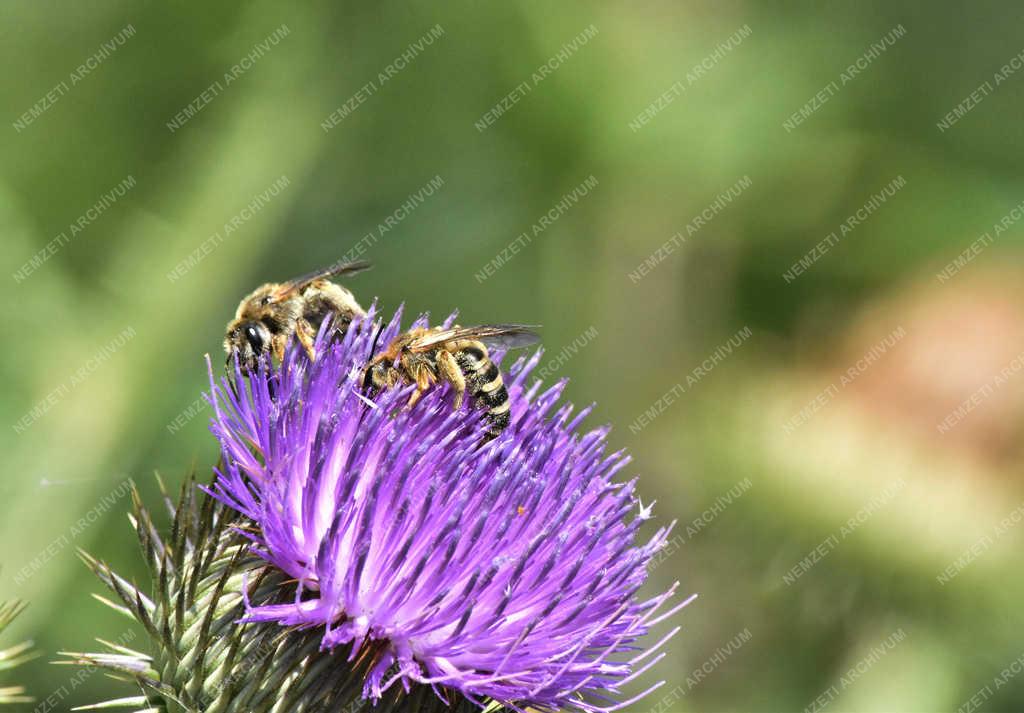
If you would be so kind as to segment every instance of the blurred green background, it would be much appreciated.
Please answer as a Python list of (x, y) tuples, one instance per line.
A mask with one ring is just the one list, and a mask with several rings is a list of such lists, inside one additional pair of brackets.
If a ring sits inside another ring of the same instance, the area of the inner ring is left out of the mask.
[[(61, 649), (89, 650), (94, 637), (117, 638), (125, 625), (88, 595), (101, 590), (73, 552), (79, 546), (142, 578), (122, 484), (131, 477), (152, 501), (156, 469), (176, 488), (190, 467), (207, 470), (217, 454), (201, 400), (207, 351), (219, 369), (222, 331), (241, 295), (263, 281), (287, 278), (333, 261), (361, 244), (377, 268), (349, 283), (361, 300), (441, 316), (459, 307), (463, 323), (517, 321), (543, 324), (544, 343), (574, 402), (599, 402), (590, 424), (613, 423), (612, 446), (629, 448), (644, 500), (657, 499), (655, 523), (677, 519), (677, 538), (652, 571), (650, 592), (676, 581), (701, 597), (676, 619), (684, 627), (647, 679), (668, 682), (634, 711), (1018, 711), (1024, 709), (1021, 538), (1021, 419), (1024, 406), (1021, 233), (1012, 212), (1024, 199), (1022, 13), (1007, 3), (855, 3), (453, 3), (356, 7), (346, 3), (4, 3), (0, 25), (0, 252), (4, 287), (1, 428), (0, 596), (32, 602), (4, 643), (33, 637), (43, 657), (5, 676), (42, 700), (65, 687), (54, 711), (133, 691), (98, 674), (71, 689), (71, 671), (48, 664)], [(863, 219), (851, 217), (897, 176), (905, 185)], [(437, 176), (444, 184), (403, 213), (399, 208)], [(555, 206), (592, 175), (597, 185), (571, 205)], [(287, 185), (252, 211), (245, 208), (283, 176)], [(726, 204), (716, 198), (746, 176), (748, 187)], [(482, 272), (526, 231), (506, 265)], [(974, 258), (939, 277), (974, 242)], [(126, 179), (132, 185), (113, 201), (103, 197)], [(176, 266), (203, 249), (202, 258), (177, 275)], [(806, 270), (784, 277), (803, 257)]]

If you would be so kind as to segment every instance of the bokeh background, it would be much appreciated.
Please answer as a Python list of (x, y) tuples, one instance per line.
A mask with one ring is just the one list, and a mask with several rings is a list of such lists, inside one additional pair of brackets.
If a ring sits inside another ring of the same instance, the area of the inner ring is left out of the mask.
[[(127, 519), (126, 478), (155, 498), (154, 470), (176, 488), (191, 467), (206, 472), (217, 455), (202, 401), (208, 351), (219, 368), (222, 329), (242, 294), (263, 281), (284, 279), (332, 261), (362, 245), (377, 267), (349, 284), (364, 301), (441, 316), (458, 307), (463, 322), (517, 321), (543, 324), (544, 345), (577, 403), (599, 402), (590, 424), (613, 423), (612, 445), (630, 449), (645, 501), (657, 499), (655, 523), (676, 519), (678, 537), (651, 573), (651, 591), (676, 581), (701, 597), (677, 618), (683, 629), (648, 679), (668, 682), (635, 711), (1016, 711), (1024, 709), (1021, 540), (1021, 419), (1024, 408), (1021, 231), (1024, 89), (1020, 12), (1004, 2), (870, 2), (853, 3), (469, 3), (352, 5), (347, 3), (4, 3), (0, 25), (0, 280), (4, 293), (0, 449), (0, 596), (32, 603), (2, 644), (32, 637), (44, 656), (5, 676), (42, 700), (66, 687), (54, 711), (133, 691), (98, 674), (70, 688), (70, 670), (49, 665), (61, 649), (84, 650), (124, 632), (122, 621), (89, 596), (102, 590), (74, 555), (80, 546), (141, 579), (144, 575)], [(533, 237), (533, 226), (590, 177), (593, 187)], [(692, 233), (693, 220), (743, 178), (748, 186)], [(903, 185), (862, 220), (852, 216), (895, 178)], [(481, 272), (525, 231), (532, 236), (501, 268)], [(244, 208), (284, 176), (288, 185), (239, 220)], [(419, 39), (420, 49), (384, 82), (379, 76)], [(520, 96), (490, 124), (483, 115), (518, 90)], [(130, 177), (131, 188), (111, 202), (103, 197)], [(195, 251), (206, 251), (180, 276), (173, 271)], [(171, 130), (190, 103), (201, 110)], [(438, 176), (444, 183), (425, 198), (421, 190)], [(355, 107), (331, 126), (332, 111)], [(419, 191), (414, 211), (399, 211)]]

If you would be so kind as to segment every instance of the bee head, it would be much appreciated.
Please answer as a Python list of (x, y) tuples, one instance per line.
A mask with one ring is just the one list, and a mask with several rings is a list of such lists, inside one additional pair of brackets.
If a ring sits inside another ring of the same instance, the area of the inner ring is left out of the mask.
[(363, 373), (363, 389), (374, 392), (392, 388), (398, 383), (398, 374), (392, 366), (382, 361), (377, 361), (367, 366)]
[(270, 355), (271, 341), (271, 333), (263, 322), (248, 320), (232, 322), (229, 326), (224, 345), (227, 356), (227, 366), (231, 368), (234, 355), (237, 354), (241, 368), (247, 371), (256, 370), (260, 355)]
[(381, 377), (382, 365), (378, 363), (370, 363), (364, 370), (362, 384), (364, 390), (377, 391), (381, 386)]

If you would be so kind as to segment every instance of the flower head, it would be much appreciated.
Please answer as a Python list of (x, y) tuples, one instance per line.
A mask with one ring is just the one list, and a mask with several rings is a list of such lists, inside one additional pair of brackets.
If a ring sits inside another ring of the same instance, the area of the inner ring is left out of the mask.
[(312, 364), (298, 348), (290, 348), (280, 369), (267, 369), (213, 384), (214, 430), (225, 456), (210, 493), (254, 522), (253, 551), (297, 582), (292, 601), (248, 606), (247, 620), (322, 631), (322, 648), (350, 647), (349, 660), (372, 658), (363, 694), (377, 700), (392, 686), (430, 685), (443, 697), (447, 688), (483, 705), (487, 698), (513, 708), (614, 710), (619, 689), (660, 658), (654, 648), (638, 653), (634, 642), (670, 613), (655, 614), (676, 588), (647, 600), (637, 598), (651, 557), (665, 543), (669, 527), (660, 528), (646, 544), (635, 545), (636, 533), (649, 512), (636, 499), (633, 482), (612, 481), (629, 460), (622, 452), (606, 452), (606, 428), (576, 434), (587, 413), (559, 403), (564, 381), (545, 390), (527, 380), (540, 355), (514, 363), (507, 379), (513, 415), (511, 426), (494, 441), (481, 444), (481, 413), (467, 406), (453, 412), (449, 389), (435, 387), (412, 409), (403, 408), (413, 387), (395, 388), (370, 398), (361, 391), (361, 372), (377, 344), (384, 345), (400, 332), (400, 314), (378, 328), (371, 316), (337, 342), (319, 335)]

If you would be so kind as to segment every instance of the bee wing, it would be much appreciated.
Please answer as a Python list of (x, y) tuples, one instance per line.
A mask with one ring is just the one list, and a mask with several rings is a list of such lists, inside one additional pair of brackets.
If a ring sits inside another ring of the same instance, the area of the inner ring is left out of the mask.
[(538, 325), (502, 324), (482, 325), (467, 327), (456, 327), (429, 333), (412, 341), (407, 347), (412, 351), (426, 351), (451, 341), (470, 339), (481, 341), (487, 346), (502, 349), (510, 349), (528, 346), (539, 341), (539, 336), (532, 330)]
[(271, 295), (271, 301), (276, 302), (281, 301), (315, 281), (335, 276), (355, 274), (369, 269), (373, 266), (367, 261), (357, 260), (359, 261), (340, 261), (280, 284)]

